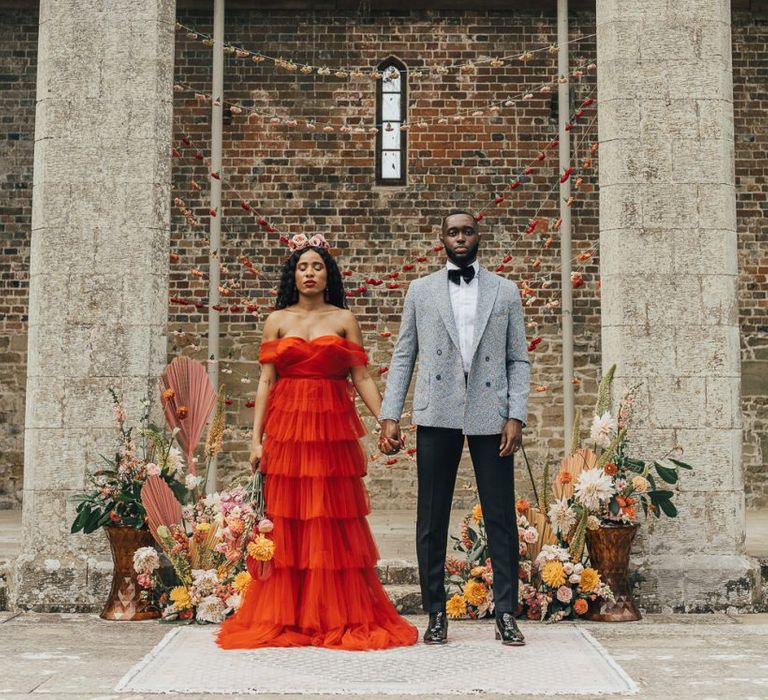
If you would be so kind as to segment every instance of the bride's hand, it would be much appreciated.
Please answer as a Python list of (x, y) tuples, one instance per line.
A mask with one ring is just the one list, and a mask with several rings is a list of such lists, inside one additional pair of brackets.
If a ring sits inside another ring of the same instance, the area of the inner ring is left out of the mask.
[(257, 444), (253, 444), (251, 450), (249, 458), (250, 470), (251, 474), (255, 474), (262, 459), (263, 455), (263, 447), (261, 443)]

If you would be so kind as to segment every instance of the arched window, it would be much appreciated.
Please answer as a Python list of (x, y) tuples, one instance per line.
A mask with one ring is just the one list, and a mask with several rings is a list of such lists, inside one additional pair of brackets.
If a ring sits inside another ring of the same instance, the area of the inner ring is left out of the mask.
[(401, 131), (401, 125), (406, 122), (407, 112), (407, 76), (405, 65), (392, 56), (379, 64), (378, 69), (383, 75), (382, 79), (377, 81), (377, 106), (376, 121), (379, 126), (376, 142), (376, 183), (382, 185), (406, 185), (407, 143), (407, 131)]

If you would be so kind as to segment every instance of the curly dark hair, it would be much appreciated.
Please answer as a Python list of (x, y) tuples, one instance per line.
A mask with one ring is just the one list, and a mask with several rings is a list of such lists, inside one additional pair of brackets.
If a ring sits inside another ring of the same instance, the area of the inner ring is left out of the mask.
[(274, 309), (283, 309), (298, 302), (298, 292), (295, 279), (296, 267), (301, 256), (310, 250), (317, 252), (325, 263), (327, 274), (327, 284), (325, 292), (326, 301), (331, 304), (343, 309), (347, 308), (346, 298), (341, 273), (333, 256), (324, 248), (309, 246), (293, 253), (284, 265), (282, 269), (280, 285)]

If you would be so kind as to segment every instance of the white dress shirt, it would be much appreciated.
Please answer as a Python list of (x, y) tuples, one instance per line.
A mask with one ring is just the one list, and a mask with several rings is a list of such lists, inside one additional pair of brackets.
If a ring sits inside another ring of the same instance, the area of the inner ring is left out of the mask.
[[(469, 373), (474, 336), (478, 297), (478, 289), (479, 285), (477, 275), (479, 271), (479, 264), (476, 260), (471, 266), (475, 271), (475, 276), (468, 284), (462, 277), (458, 285), (449, 280), (448, 284), (451, 303), (454, 319), (457, 327), (462, 358), (465, 373)], [(461, 269), (449, 260), (447, 264), (447, 270), (456, 270)]]

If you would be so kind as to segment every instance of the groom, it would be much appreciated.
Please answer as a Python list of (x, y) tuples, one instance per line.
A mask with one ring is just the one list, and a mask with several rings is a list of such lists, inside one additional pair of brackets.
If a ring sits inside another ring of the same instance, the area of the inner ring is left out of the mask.
[(526, 421), (530, 374), (521, 300), (517, 285), (482, 268), (476, 259), (481, 237), (476, 220), (468, 211), (453, 211), (444, 218), (440, 237), (448, 258), (446, 268), (412, 282), (406, 294), (399, 337), (392, 357), (380, 419), (382, 427), (381, 450), (390, 455), (403, 446), (399, 423), (417, 356), (420, 364), (413, 398), (413, 423), (417, 425), (417, 551), (423, 606), (430, 618), (423, 640), (429, 644), (443, 644), (447, 639), (446, 595), (444, 585), (444, 570), (450, 511), (458, 467), (466, 436), (474, 468), (493, 567), (493, 588), (498, 639), (505, 645), (522, 646), (525, 640), (513, 617), (518, 604), (518, 570), (519, 550), (514, 491), (514, 453), (521, 447), (522, 429)]

